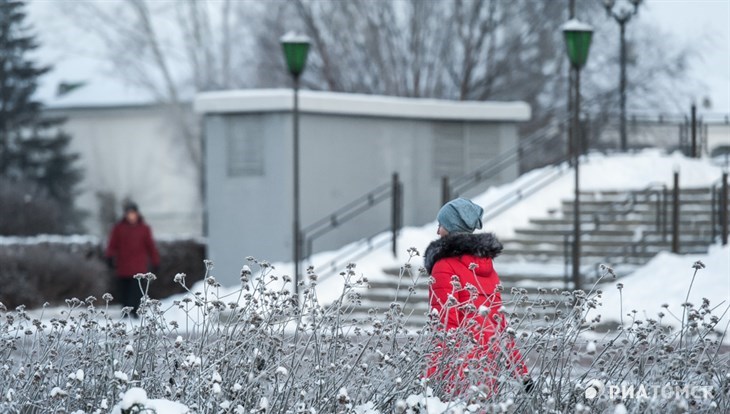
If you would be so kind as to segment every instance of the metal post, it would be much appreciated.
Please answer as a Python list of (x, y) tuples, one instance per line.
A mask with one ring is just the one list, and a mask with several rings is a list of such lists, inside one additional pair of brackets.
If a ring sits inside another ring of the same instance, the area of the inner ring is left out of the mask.
[(720, 207), (721, 205), (720, 216), (722, 245), (728, 245), (728, 230), (729, 232), (728, 223), (728, 215), (730, 214), (728, 210), (728, 173), (724, 172), (722, 177), (721, 198)]
[(391, 190), (392, 198), (391, 220), (392, 240), (392, 252), (395, 258), (397, 255), (397, 236), (400, 225), (401, 195), (399, 178), (398, 173), (393, 173), (392, 178), (392, 186)]
[(573, 123), (573, 132), (574, 140), (573, 151), (575, 175), (574, 216), (574, 223), (572, 272), (572, 276), (575, 290), (580, 289), (581, 285), (580, 266), (580, 261), (581, 247), (580, 243), (581, 233), (579, 189), (579, 154), (580, 130), (578, 124), (579, 119), (580, 97), (580, 70), (575, 67), (575, 93)]
[[(571, 64), (569, 65), (568, 80), (568, 100), (567, 104), (568, 108), (568, 114), (573, 114), (573, 100), (574, 92), (573, 90), (574, 82), (573, 76), (574, 72)], [(566, 157), (569, 166), (572, 166), (573, 158), (572, 160), (573, 150), (573, 132), (572, 126), (568, 128), (567, 141), (567, 150)], [(568, 20), (575, 18), (575, 0), (569, 0), (569, 15)]]
[(300, 215), (300, 202), (299, 173), (299, 115), (298, 100), (299, 80), (299, 76), (294, 76), (293, 117), (293, 211), (293, 247), (294, 273), (294, 285), (295, 297), (299, 298), (299, 280), (301, 252)]
[(718, 196), (718, 192), (716, 186), (711, 187), (711, 243), (714, 243), (718, 234), (718, 230), (717, 228), (721, 220), (719, 220), (720, 212), (720, 200)]
[(442, 186), (441, 184), (442, 189), (441, 194), (442, 194), (441, 201), (442, 201), (441, 205), (443, 205), (447, 203), (451, 200), (451, 196), (450, 185), (448, 176), (442, 176)]
[(680, 207), (679, 196), (679, 172), (674, 171), (674, 176), (673, 200), (672, 223), (672, 253), (679, 253), (679, 211)]
[(659, 233), (661, 228), (661, 194), (658, 190), (655, 194), (656, 196), (656, 229), (657, 233)]
[(628, 18), (619, 20), (620, 30), (620, 113), (620, 129), (621, 151), (626, 152), (628, 144), (627, 143), (626, 116), (626, 52), (625, 29), (626, 23), (628, 22)]
[(568, 290), (570, 285), (569, 266), (568, 250), (570, 249), (570, 234), (564, 234), (563, 244), (564, 252), (564, 286), (565, 290)]
[(667, 207), (668, 193), (665, 185), (662, 189), (662, 241), (667, 241), (667, 215), (668, 205)]
[(697, 123), (696, 110), (696, 106), (694, 103), (691, 107), (691, 152), (690, 156), (693, 158), (697, 158)]

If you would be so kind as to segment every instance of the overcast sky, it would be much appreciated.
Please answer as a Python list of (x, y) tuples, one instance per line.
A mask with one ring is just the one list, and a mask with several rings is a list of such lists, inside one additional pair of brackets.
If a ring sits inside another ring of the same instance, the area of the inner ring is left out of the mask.
[[(691, 42), (695, 39), (704, 46), (701, 61), (694, 61), (691, 72), (692, 76), (704, 81), (710, 89), (709, 96), (712, 102), (712, 112), (730, 113), (730, 0), (647, 0), (640, 11), (640, 18), (645, 19), (674, 34), (682, 41)], [(699, 102), (705, 97), (698, 96), (694, 98)]]
[[(699, 105), (705, 97), (709, 97), (712, 104), (710, 112), (730, 113), (730, 0), (645, 0), (636, 19), (643, 19), (672, 34), (679, 44), (701, 44), (702, 59), (693, 62), (689, 76), (704, 83), (708, 89), (698, 91), (694, 98)], [(130, 89), (112, 75), (109, 65), (78, 54), (69, 54), (61, 45), (71, 42), (83, 44), (85, 39), (65, 39), (63, 25), (68, 24), (66, 19), (54, 15), (52, 2), (76, 0), (31, 0), (29, 9), (32, 23), (39, 34), (43, 45), (42, 58), (55, 66), (55, 70), (44, 78), (40, 94), (44, 99), (53, 96), (57, 83), (63, 81), (92, 80), (93, 84), (70, 95), (65, 103), (89, 104), (100, 103), (128, 103), (147, 99), (144, 93)], [(97, 0), (102, 1), (118, 1), (114, 0)]]

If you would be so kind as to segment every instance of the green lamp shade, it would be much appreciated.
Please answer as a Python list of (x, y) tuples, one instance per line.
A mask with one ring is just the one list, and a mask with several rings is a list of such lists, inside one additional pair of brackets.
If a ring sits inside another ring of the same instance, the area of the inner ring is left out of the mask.
[(305, 67), (310, 44), (309, 39), (305, 36), (298, 35), (291, 33), (289, 33), (281, 38), (281, 42), (287, 66), (290, 73), (295, 77), (300, 76)]
[(593, 31), (592, 27), (577, 20), (573, 19), (566, 23), (562, 27), (568, 55), (571, 64), (579, 69), (583, 67), (587, 60), (589, 52)]

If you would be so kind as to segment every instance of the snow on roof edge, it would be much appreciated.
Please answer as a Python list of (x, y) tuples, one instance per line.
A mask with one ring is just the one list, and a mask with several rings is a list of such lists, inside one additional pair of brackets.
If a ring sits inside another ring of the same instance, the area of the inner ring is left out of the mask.
[[(404, 118), (469, 120), (478, 121), (528, 121), (531, 117), (531, 108), (527, 103), (520, 101), (505, 102), (489, 101), (458, 101), (385, 96), (316, 91), (301, 91), (299, 96), (300, 100), (300, 108), (302, 112)], [(281, 111), (291, 111), (293, 107), (293, 91), (289, 89), (251, 89), (208, 92), (197, 94), (194, 104), (195, 111), (202, 114), (213, 113), (235, 113)]]

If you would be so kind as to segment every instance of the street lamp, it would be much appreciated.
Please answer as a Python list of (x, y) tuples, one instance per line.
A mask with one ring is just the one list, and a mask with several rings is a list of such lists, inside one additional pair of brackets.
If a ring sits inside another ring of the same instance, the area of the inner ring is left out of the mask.
[(280, 39), (282, 46), (287, 68), (293, 79), (293, 86), (294, 90), (293, 99), (293, 215), (293, 235), (292, 239), (293, 245), (294, 277), (294, 283), (295, 295), (298, 299), (299, 268), (301, 256), (300, 210), (299, 179), (299, 111), (298, 102), (299, 80), (302, 73), (305, 67), (310, 44), (309, 38), (303, 35), (299, 35), (290, 31)]
[(633, 6), (633, 10), (622, 7), (618, 7), (615, 12), (616, 0), (603, 0), (604, 6), (609, 17), (613, 17), (620, 27), (620, 143), (621, 151), (627, 151), (626, 112), (626, 54), (625, 27), (634, 15), (638, 14), (638, 8), (643, 0), (627, 0)]
[(571, 19), (562, 27), (568, 56), (574, 72), (575, 85), (574, 89), (575, 93), (572, 118), (573, 154), (573, 160), (575, 171), (574, 221), (572, 275), (575, 289), (580, 289), (581, 282), (580, 273), (580, 238), (581, 234), (580, 227), (579, 172), (580, 143), (582, 139), (579, 126), (580, 102), (580, 71), (587, 61), (593, 31), (592, 27), (575, 19)]

